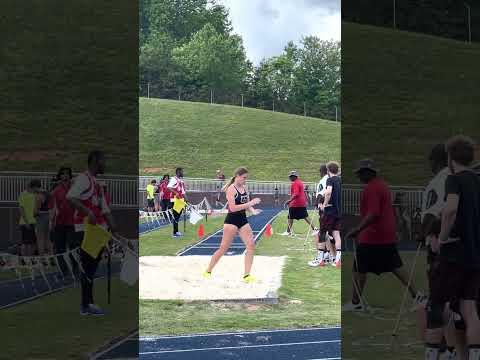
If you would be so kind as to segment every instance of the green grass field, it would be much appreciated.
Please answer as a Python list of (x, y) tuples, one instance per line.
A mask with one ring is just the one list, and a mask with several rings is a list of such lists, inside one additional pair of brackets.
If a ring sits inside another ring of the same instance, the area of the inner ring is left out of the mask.
[(384, 177), (393, 185), (425, 185), (431, 176), (427, 158), (432, 146), (457, 133), (469, 134), (479, 141), (478, 126), (480, 111), (477, 98), (480, 75), (478, 68), (478, 59), (480, 55), (480, 45), (451, 40), (420, 34), (350, 23), (342, 23), (342, 102), (342, 154), (343, 176), (345, 183), (358, 182), (351, 172), (357, 160), (364, 157), (373, 157)]
[[(306, 263), (315, 256), (311, 238), (305, 251), (303, 239), (283, 237), (276, 234), (284, 231), (286, 220), (285, 212), (276, 219), (272, 226), (275, 234), (269, 238), (263, 237), (257, 248), (257, 255), (274, 256), (287, 255), (287, 262), (283, 272), (283, 284), (279, 291), (279, 305), (200, 302), (164, 301), (140, 300), (140, 332), (141, 336), (167, 334), (171, 335), (215, 331), (232, 331), (336, 325), (340, 324), (340, 288), (341, 270), (332, 267), (320, 268), (309, 268)], [(176, 242), (160, 232), (155, 235), (158, 242)], [(297, 234), (306, 233), (306, 226), (299, 222), (293, 226)], [(170, 254), (175, 253), (173, 249), (158, 252), (156, 247), (152, 252)], [(142, 236), (140, 248), (144, 255), (143, 247), (145, 243)], [(178, 251), (182, 245), (178, 244)]]
[[(354, 359), (383, 359), (402, 360), (419, 359), (423, 357), (424, 348), (417, 329), (416, 312), (410, 312), (412, 304), (411, 297), (407, 298), (405, 309), (402, 315), (398, 335), (392, 347), (390, 347), (393, 332), (405, 289), (393, 275), (385, 274), (379, 277), (369, 274), (365, 291), (365, 300), (369, 306), (373, 308), (373, 315), (369, 313), (342, 313), (342, 341), (349, 346), (343, 346), (343, 360)], [(349, 302), (352, 290), (351, 274), (350, 270), (352, 266), (352, 253), (345, 253), (343, 257), (342, 303)], [(419, 257), (415, 270), (414, 283), (418, 289), (424, 292), (427, 288), (426, 281), (426, 255), (422, 252)], [(416, 251), (401, 252), (405, 268), (410, 271)]]
[[(106, 292), (106, 280), (97, 280), (95, 284), (96, 301), (107, 312), (104, 317), (81, 316), (79, 312), (80, 288), (72, 288), (23, 304), (2, 311), (2, 355), (15, 354), (15, 359), (85, 359), (89, 353), (95, 352), (102, 346), (116, 338), (126, 335), (138, 327), (138, 308), (131, 305), (137, 303), (138, 290), (134, 287), (129, 287), (114, 277), (112, 281), (111, 304), (107, 305)], [(20, 324), (22, 328), (22, 333), (15, 331)]]
[[(264, 180), (288, 180), (288, 172), (291, 167), (298, 169), (302, 178), (310, 181), (317, 180), (319, 164), (328, 160), (340, 160), (340, 125), (335, 122), (301, 116), (233, 106), (165, 100), (140, 98), (140, 174), (162, 174), (166, 172), (172, 173), (177, 166), (184, 166), (186, 177), (199, 177), (214, 178), (216, 168), (222, 168), (228, 177), (237, 166), (246, 166), (251, 170), (251, 179)], [(175, 156), (167, 156), (171, 151), (175, 151)]]

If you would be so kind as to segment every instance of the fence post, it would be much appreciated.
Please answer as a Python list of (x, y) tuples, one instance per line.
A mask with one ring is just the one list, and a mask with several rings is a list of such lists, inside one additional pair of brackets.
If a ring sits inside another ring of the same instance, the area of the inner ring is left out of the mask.
[(241, 107), (243, 108), (244, 107), (243, 94), (241, 94)]
[(150, 82), (148, 82), (147, 85), (147, 98), (150, 98)]

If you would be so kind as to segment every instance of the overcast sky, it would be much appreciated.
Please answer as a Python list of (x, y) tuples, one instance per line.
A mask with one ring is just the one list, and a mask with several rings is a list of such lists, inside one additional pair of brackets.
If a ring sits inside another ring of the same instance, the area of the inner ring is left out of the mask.
[(256, 64), (263, 58), (279, 55), (282, 51), (287, 42), (291, 40), (298, 43), (302, 36), (315, 35), (324, 40), (340, 40), (341, 22), (340, 0), (218, 0), (218, 2), (226, 6), (229, 10), (234, 32), (242, 36), (248, 58)]

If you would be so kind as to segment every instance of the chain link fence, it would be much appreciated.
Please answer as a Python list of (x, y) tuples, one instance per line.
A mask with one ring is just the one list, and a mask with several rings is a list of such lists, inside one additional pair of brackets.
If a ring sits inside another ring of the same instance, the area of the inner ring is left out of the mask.
[(141, 97), (198, 102), (217, 104), (230, 105), (267, 110), (275, 112), (281, 112), (305, 116), (315, 117), (335, 121), (341, 121), (341, 110), (340, 106), (330, 105), (323, 105), (309, 101), (300, 101), (297, 99), (291, 101), (279, 99), (274, 93), (271, 97), (261, 99), (251, 94), (239, 92), (230, 92), (216, 91), (207, 87), (190, 87), (166, 88), (159, 84), (151, 82), (140, 82), (139, 93)]

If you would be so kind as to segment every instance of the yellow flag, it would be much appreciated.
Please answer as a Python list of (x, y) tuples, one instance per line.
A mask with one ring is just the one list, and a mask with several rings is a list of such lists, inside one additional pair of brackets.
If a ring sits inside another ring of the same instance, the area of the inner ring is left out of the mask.
[(179, 213), (183, 210), (186, 204), (184, 198), (180, 199), (176, 197), (174, 199), (174, 203), (173, 210)]
[(106, 246), (111, 237), (110, 232), (98, 225), (92, 225), (86, 221), (85, 223), (84, 236), (81, 247), (81, 249), (88, 253), (92, 258), (97, 258), (102, 248)]

